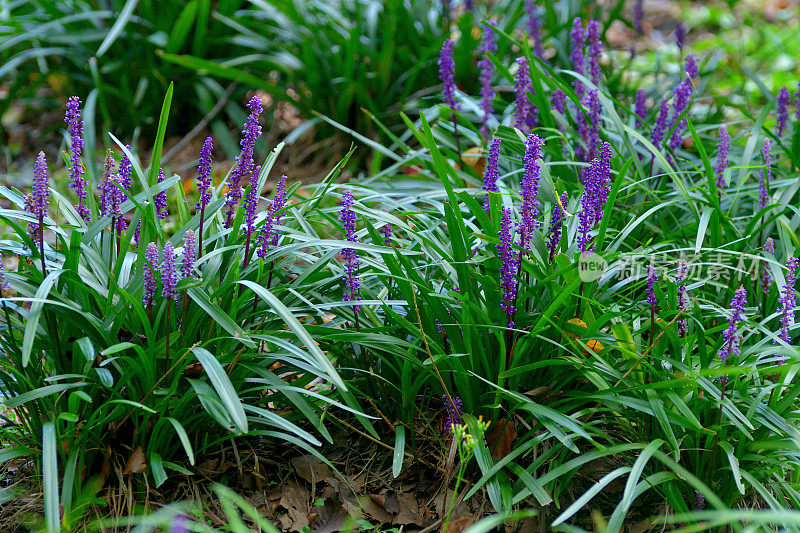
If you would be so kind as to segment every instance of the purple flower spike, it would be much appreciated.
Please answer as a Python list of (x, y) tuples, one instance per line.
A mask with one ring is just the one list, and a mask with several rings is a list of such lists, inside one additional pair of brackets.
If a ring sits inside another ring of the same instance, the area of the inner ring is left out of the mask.
[(534, 0), (525, 0), (525, 11), (528, 17), (527, 28), (530, 35), (534, 42), (534, 54), (541, 59), (544, 59), (544, 49), (542, 41), (541, 28), (541, 23)]
[(667, 128), (668, 129), (677, 123), (678, 124), (674, 129), (669, 141), (669, 147), (674, 150), (682, 144), (682, 135), (687, 123), (686, 118), (682, 118), (678, 123), (679, 118), (689, 106), (691, 102), (694, 90), (693, 83), (691, 79), (697, 68), (693, 61), (693, 54), (689, 54), (686, 59), (687, 63), (686, 73), (688, 77), (684, 78), (677, 87), (673, 90), (673, 112), (671, 120)]
[(589, 247), (590, 238), (589, 234), (595, 226), (601, 222), (603, 215), (603, 209), (610, 190), (610, 171), (611, 149), (609, 143), (604, 143), (601, 152), (601, 156), (592, 160), (589, 168), (585, 175), (584, 184), (584, 191), (581, 201), (582, 210), (578, 215), (580, 226), (577, 240), (582, 252), (588, 252), (593, 250), (593, 245)]
[(530, 103), (527, 94), (529, 92), (533, 92), (529, 70), (528, 60), (524, 57), (519, 57), (516, 61), (518, 65), (518, 69), (515, 78), (516, 110), (515, 127), (525, 132), (529, 131), (530, 127), (535, 126), (537, 119), (538, 109)]
[[(585, 75), (585, 59), (583, 49), (585, 43), (588, 35), (582, 24), (580, 17), (573, 18), (573, 26), (570, 32), (570, 54), (569, 58), (572, 63), (574, 71), (581, 75)], [(581, 96), (584, 84), (576, 79), (573, 83), (579, 96)]]
[(210, 190), (212, 178), (211, 175), (211, 160), (213, 148), (213, 140), (210, 136), (205, 139), (201, 150), (197, 170), (197, 186), (199, 194), (199, 200), (196, 205), (196, 209), (200, 209), (208, 204), (211, 199), (211, 194)]
[[(785, 279), (786, 282), (782, 290), (778, 301), (781, 306), (781, 325), (779, 333), (779, 338), (791, 346), (791, 337), (789, 331), (790, 326), (794, 321), (794, 309), (797, 305), (796, 300), (794, 286), (796, 282), (796, 274), (798, 266), (798, 259), (794, 257), (790, 257), (787, 264), (787, 273)], [(783, 364), (783, 357), (780, 362)]]
[(392, 224), (388, 222), (381, 227), (381, 231), (384, 237), (384, 242), (388, 248), (392, 246)]
[[(154, 203), (156, 210), (158, 218), (162, 220), (167, 217), (168, 214), (166, 190), (156, 193), (154, 197)], [(164, 182), (166, 178), (163, 169), (159, 168), (158, 175), (158, 183)]]
[(102, 216), (111, 216), (110, 212), (112, 208), (113, 198), (115, 194), (114, 190), (109, 187), (114, 187), (112, 183), (113, 177), (115, 173), (115, 163), (113, 157), (113, 151), (107, 150), (103, 165), (103, 175), (100, 183), (97, 188), (101, 196), (101, 204), (100, 211)]
[[(773, 280), (770, 271), (769, 266), (766, 264), (764, 269), (761, 273), (760, 282), (762, 289), (763, 294), (766, 296), (770, 294), (771, 290), (771, 285)], [(774, 240), (770, 237), (766, 239), (763, 250), (768, 253), (774, 255), (775, 252), (774, 247)]]
[(146, 307), (151, 307), (157, 286), (156, 275), (158, 270), (159, 252), (156, 243), (152, 242), (148, 244), (145, 254), (145, 264), (143, 270), (144, 291), (143, 304)]
[(483, 138), (488, 142), (489, 130), (489, 119), (493, 112), (492, 103), (495, 93), (491, 83), (494, 70), (494, 66), (489, 58), (489, 54), (496, 52), (497, 48), (494, 32), (495, 23), (492, 20), (483, 25), (483, 37), (481, 46), (482, 58), (478, 63), (480, 69), (481, 93), (481, 108), (483, 112), (482, 121), (480, 132)]
[(172, 298), (177, 304), (178, 298), (177, 292), (175, 290), (178, 280), (175, 262), (175, 257), (173, 245), (167, 241), (163, 249), (162, 287), (162, 297), (167, 298)]
[(189, 521), (185, 515), (179, 514), (174, 517), (172, 522), (170, 526), (169, 533), (189, 533), (189, 530), (186, 525)]
[(549, 231), (550, 237), (547, 243), (550, 254), (551, 261), (555, 254), (561, 240), (563, 214), (568, 201), (567, 191), (566, 191), (560, 196), (560, 201), (553, 205), (550, 227)]
[(566, 96), (564, 92), (560, 89), (556, 89), (551, 93), (550, 102), (554, 109), (563, 115), (566, 115)]
[(635, 0), (633, 8), (633, 12), (634, 20), (633, 22), (635, 31), (642, 36), (643, 30), (642, 23), (644, 16), (643, 0)]
[(727, 365), (731, 358), (738, 357), (740, 353), (739, 344), (741, 339), (738, 333), (738, 324), (744, 320), (744, 316), (746, 304), (746, 291), (743, 286), (736, 290), (735, 295), (730, 304), (731, 311), (731, 315), (728, 320), (729, 326), (725, 331), (723, 345), (718, 353), (720, 360)]
[(136, 227), (134, 231), (134, 235), (133, 239), (137, 244), (138, 245), (140, 239), (141, 225), (141, 219), (139, 219), (139, 220)]
[(655, 294), (654, 285), (658, 278), (655, 268), (651, 265), (647, 265), (647, 282), (646, 289), (647, 299), (646, 297), (647, 302), (650, 307), (652, 313), (654, 313), (657, 306), (657, 300)]
[(2, 297), (2, 292), (9, 289), (10, 285), (5, 276), (5, 272), (6, 268), (4, 263), (0, 259), (0, 297)]
[(539, 203), (537, 199), (541, 176), (541, 166), (539, 162), (541, 158), (541, 152), (545, 141), (534, 134), (530, 134), (527, 138), (525, 144), (525, 152), (523, 160), (524, 166), (522, 182), (522, 199), (521, 214), (522, 218), (521, 237), (521, 246), (530, 252), (530, 242), (534, 229), (538, 228), (537, 216)]
[(724, 172), (728, 165), (728, 157), (730, 149), (730, 137), (726, 125), (722, 124), (719, 129), (718, 150), (715, 171), (715, 182), (718, 189), (722, 189), (728, 186), (724, 176)]
[(455, 71), (455, 64), (453, 58), (452, 42), (449, 38), (444, 40), (440, 55), (438, 62), (439, 70), (439, 76), (443, 85), (442, 92), (444, 100), (454, 112), (460, 108), (460, 104), (456, 100), (455, 96), (456, 92), (456, 87), (454, 79)]
[(696, 498), (695, 506), (695, 510), (699, 511), (704, 509), (705, 504), (705, 500), (704, 496), (699, 490), (695, 490)]
[(195, 277), (194, 270), (194, 264), (197, 251), (197, 246), (194, 233), (192, 230), (187, 230), (184, 241), (183, 249), (182, 280), (191, 277)]
[(453, 426), (461, 423), (461, 416), (463, 413), (463, 408), (461, 398), (457, 396), (452, 397), (452, 404), (448, 399), (447, 394), (442, 397), (445, 404), (446, 410), (448, 416), (446, 424), (446, 428), (452, 433)]
[(243, 203), (245, 210), (245, 226), (247, 235), (251, 235), (255, 228), (256, 209), (260, 195), (260, 191), (258, 187), (258, 183), (261, 167), (260, 165), (256, 165), (251, 175), (250, 184), (248, 191)]
[(765, 168), (761, 170), (761, 177), (759, 183), (759, 209), (764, 209), (769, 203), (769, 186), (772, 179), (771, 164), (772, 164), (771, 145), (771, 140), (768, 138), (763, 141), (762, 151), (763, 163)]
[[(354, 302), (353, 307), (354, 313), (358, 314), (361, 306), (355, 303), (361, 299), (359, 293), (361, 285), (359, 278), (359, 269), (360, 263), (356, 249), (347, 247), (342, 249), (342, 255), (345, 261), (344, 269), (345, 271), (344, 281), (346, 286), (343, 297), (344, 302)], [(348, 189), (344, 194), (342, 200), (340, 216), (347, 241), (352, 242), (357, 242), (355, 226), (356, 222), (356, 213), (350, 209), (354, 203), (352, 192)]]
[(685, 72), (687, 76), (693, 79), (699, 77), (699, 68), (697, 64), (697, 57), (695, 53), (690, 53), (684, 58), (685, 64)]
[[(677, 288), (677, 307), (679, 311), (687, 312), (689, 301), (687, 291), (686, 281), (688, 273), (688, 269), (686, 261), (681, 261), (679, 264), (676, 280)], [(682, 318), (677, 321), (678, 335), (680, 339), (686, 336), (688, 332), (687, 320)]]
[(229, 175), (228, 191), (225, 195), (226, 217), (225, 227), (230, 227), (233, 221), (236, 207), (244, 192), (241, 180), (249, 180), (244, 183), (248, 183), (254, 171), (255, 164), (253, 154), (256, 142), (261, 135), (262, 129), (259, 123), (259, 118), (263, 109), (261, 101), (258, 96), (253, 96), (247, 104), (250, 113), (242, 131), (242, 138), (240, 142), (241, 150), (240, 155), (236, 157), (235, 167)]
[(641, 128), (646, 120), (647, 113), (646, 102), (646, 97), (645, 92), (642, 88), (638, 88), (636, 96), (635, 109), (635, 125), (637, 128)]
[(498, 234), (499, 238), (498, 249), (501, 262), (500, 275), (500, 284), (503, 296), (500, 306), (506, 313), (507, 327), (514, 328), (514, 318), (517, 289), (517, 282), (516, 278), (519, 267), (520, 259), (519, 255), (514, 249), (514, 232), (510, 209), (504, 208), (502, 212), (501, 228)]
[(88, 207), (84, 203), (87, 197), (87, 183), (83, 176), (85, 172), (81, 159), (84, 145), (82, 137), (84, 129), (84, 123), (81, 118), (81, 100), (76, 96), (71, 96), (67, 102), (67, 110), (65, 114), (65, 122), (68, 127), (68, 131), (70, 138), (70, 144), (71, 150), (69, 172), (70, 182), (69, 187), (75, 189), (78, 199), (76, 210), (85, 222), (91, 222), (91, 213)]
[(786, 129), (787, 122), (789, 117), (789, 112), (788, 108), (791, 98), (791, 96), (786, 86), (781, 87), (781, 88), (777, 98), (777, 126), (776, 137), (781, 138)]
[(39, 152), (34, 165), (34, 173), (31, 197), (31, 203), (32, 213), (41, 221), (47, 214), (47, 209), (49, 205), (48, 171), (44, 152)]
[(795, 99), (795, 104), (797, 108), (796, 112), (795, 117), (796, 120), (800, 121), (800, 82), (798, 82), (798, 90)]
[[(499, 190), (497, 183), (499, 176), (498, 165), (499, 161), (501, 138), (496, 138), (491, 141), (485, 169), (483, 190), (490, 192), (498, 192)], [(488, 193), (484, 205), (484, 210), (488, 213), (490, 209), (489, 204), (489, 196)]]
[(679, 21), (676, 26), (675, 35), (676, 43), (682, 55), (683, 52), (685, 36), (685, 27), (682, 21)]
[(588, 55), (589, 63), (590, 79), (595, 86), (599, 86), (601, 72), (600, 67), (600, 59), (602, 52), (602, 47), (600, 39), (600, 23), (594, 20), (590, 20), (587, 24), (587, 30), (589, 45), (589, 50)]
[(664, 136), (668, 128), (668, 121), (669, 107), (666, 99), (662, 99), (659, 106), (659, 110), (656, 117), (656, 121), (652, 130), (650, 139), (655, 148), (659, 150), (664, 146), (662, 145)]
[(277, 246), (281, 232), (273, 228), (280, 225), (280, 220), (282, 216), (281, 210), (284, 206), (286, 202), (286, 192), (285, 188), (286, 184), (287, 176), (283, 175), (280, 179), (277, 185), (274, 198), (270, 203), (267, 209), (267, 216), (263, 225), (257, 241), (257, 255), (260, 259), (265, 260), (270, 246)]
[[(132, 163), (124, 152), (118, 168), (118, 183), (126, 190), (130, 189), (132, 182)], [(125, 147), (128, 151), (132, 151), (130, 145), (126, 145)]]

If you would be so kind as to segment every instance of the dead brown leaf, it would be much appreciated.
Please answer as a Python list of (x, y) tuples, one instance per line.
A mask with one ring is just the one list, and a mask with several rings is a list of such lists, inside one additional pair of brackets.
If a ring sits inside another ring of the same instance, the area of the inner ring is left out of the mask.
[(145, 471), (147, 465), (143, 450), (141, 446), (136, 446), (129, 457), (122, 473), (126, 475), (136, 473), (141, 473)]
[(465, 515), (450, 521), (447, 526), (446, 533), (460, 533), (464, 531), (476, 522), (476, 518), (469, 515)]
[(291, 465), (298, 476), (306, 481), (310, 483), (315, 484), (332, 475), (331, 469), (323, 462), (318, 458), (310, 454), (302, 456), (296, 457), (291, 460)]
[(500, 460), (510, 453), (515, 439), (517, 435), (513, 421), (509, 421), (501, 418), (497, 422), (492, 424), (492, 430), (486, 435), (488, 446), (491, 451), (491, 455), (494, 460)]
[(311, 524), (310, 529), (310, 533), (338, 533), (342, 528), (348, 516), (341, 505), (327, 505), (320, 507), (315, 507), (313, 510), (317, 515)]

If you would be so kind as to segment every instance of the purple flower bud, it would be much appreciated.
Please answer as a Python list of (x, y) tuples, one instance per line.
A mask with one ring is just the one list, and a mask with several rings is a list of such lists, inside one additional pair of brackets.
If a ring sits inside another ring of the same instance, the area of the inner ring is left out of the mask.
[(141, 218), (137, 223), (137, 225), (134, 231), (134, 240), (137, 244), (138, 245), (140, 239), (141, 225)]
[(794, 309), (797, 305), (794, 287), (796, 280), (796, 273), (798, 266), (798, 259), (794, 257), (790, 257), (787, 264), (787, 273), (785, 279), (786, 283), (782, 289), (781, 294), (778, 300), (781, 307), (781, 325), (779, 333), (779, 338), (791, 346), (791, 336), (789, 332), (789, 328), (794, 321)]
[[(346, 287), (344, 292), (343, 299), (346, 302), (358, 302), (361, 298), (359, 293), (361, 285), (359, 278), (359, 269), (360, 263), (357, 251), (352, 248), (347, 247), (342, 249), (342, 255), (345, 261), (344, 269), (346, 274), (343, 279)], [(348, 189), (344, 194), (342, 200), (340, 216), (347, 241), (352, 242), (357, 242), (357, 237), (355, 232), (356, 216), (355, 212), (350, 209), (354, 203), (352, 192)], [(353, 308), (356, 315), (360, 310), (360, 305), (354, 303)]]
[(256, 141), (261, 136), (262, 129), (259, 123), (259, 118), (263, 109), (261, 101), (258, 96), (253, 96), (247, 104), (250, 113), (242, 131), (241, 148), (241, 153), (236, 159), (235, 166), (229, 176), (228, 191), (225, 196), (226, 216), (225, 227), (230, 227), (233, 221), (236, 207), (243, 194), (242, 180), (250, 180), (254, 172), (255, 163), (253, 156)]
[(553, 205), (549, 233), (550, 233), (550, 237), (547, 243), (551, 258), (554, 256), (559, 244), (561, 240), (563, 213), (568, 201), (567, 191), (565, 191), (560, 198), (560, 202), (557, 202)]
[(177, 292), (175, 290), (178, 281), (178, 277), (175, 264), (175, 257), (173, 245), (168, 241), (164, 245), (163, 251), (162, 274), (162, 297), (167, 299), (172, 298), (177, 304), (178, 298)]
[(439, 76), (442, 82), (443, 86), (442, 92), (444, 101), (448, 104), (453, 112), (461, 108), (455, 97), (456, 87), (454, 79), (455, 71), (455, 64), (453, 58), (452, 42), (449, 38), (444, 40), (440, 55), (438, 62), (439, 68)]
[(532, 122), (535, 126), (537, 119), (538, 109), (530, 103), (527, 94), (529, 92), (533, 92), (529, 71), (528, 60), (524, 57), (519, 57), (516, 61), (518, 65), (518, 69), (515, 78), (516, 110), (516, 116), (514, 126), (519, 129), (526, 132), (530, 129)]
[(147, 307), (151, 307), (157, 286), (156, 275), (158, 268), (159, 251), (157, 245), (152, 242), (148, 244), (145, 254), (145, 264), (143, 268), (144, 292), (143, 305)]
[(270, 246), (276, 246), (278, 243), (280, 232), (274, 229), (274, 226), (279, 226), (282, 214), (281, 211), (286, 202), (286, 192), (285, 188), (286, 184), (287, 176), (283, 175), (277, 185), (274, 198), (270, 203), (267, 209), (267, 215), (260, 234), (257, 241), (257, 255), (260, 259), (265, 260)]
[(443, 395), (442, 398), (445, 404), (446, 411), (448, 416), (446, 426), (451, 433), (453, 425), (461, 424), (461, 416), (463, 412), (462, 400), (458, 396), (452, 397), (452, 404), (448, 399), (447, 395)]
[(69, 187), (75, 189), (78, 199), (76, 210), (85, 222), (91, 222), (91, 213), (88, 207), (84, 203), (87, 197), (87, 183), (83, 176), (85, 172), (81, 159), (84, 145), (82, 137), (84, 129), (84, 123), (81, 118), (81, 100), (76, 96), (71, 96), (67, 102), (67, 109), (65, 115), (65, 122), (68, 127), (68, 131), (70, 138), (71, 153), (69, 171), (70, 182)]
[(769, 186), (772, 179), (771, 164), (772, 164), (771, 145), (771, 140), (768, 138), (763, 141), (762, 151), (763, 163), (765, 168), (761, 170), (761, 177), (759, 183), (759, 209), (764, 209), (769, 203)]
[(718, 150), (715, 171), (715, 182), (718, 189), (724, 189), (727, 185), (724, 175), (724, 172), (728, 165), (728, 157), (731, 144), (726, 124), (722, 124), (719, 129)]
[[(765, 266), (761, 273), (760, 282), (762, 289), (763, 295), (768, 295), (771, 291), (772, 278), (768, 264)], [(774, 255), (774, 240), (770, 237), (767, 238), (763, 247), (763, 250), (768, 253)]]
[(786, 86), (782, 86), (777, 97), (777, 126), (776, 137), (781, 138), (786, 129), (786, 127), (789, 116), (788, 106), (791, 100), (791, 96)]
[(525, 144), (525, 151), (523, 159), (524, 168), (522, 182), (522, 196), (521, 215), (522, 219), (521, 236), (521, 244), (524, 249), (530, 251), (530, 242), (534, 229), (539, 228), (537, 220), (539, 203), (537, 199), (541, 176), (541, 166), (538, 162), (541, 158), (541, 152), (545, 141), (534, 134), (530, 134), (527, 138)]
[[(157, 217), (162, 220), (167, 217), (168, 214), (166, 190), (154, 194), (154, 203), (156, 210)], [(158, 183), (161, 183), (165, 181), (165, 175), (163, 169), (159, 168), (158, 175)]]
[(495, 22), (489, 21), (483, 25), (483, 36), (481, 46), (482, 58), (478, 63), (480, 69), (481, 95), (481, 108), (483, 112), (482, 121), (480, 132), (483, 138), (488, 142), (489, 130), (489, 119), (493, 112), (492, 103), (495, 93), (491, 83), (494, 70), (494, 66), (489, 58), (489, 54), (496, 52), (497, 48), (494, 32)]
[(525, 9), (528, 19), (527, 25), (529, 33), (534, 42), (534, 54), (541, 59), (544, 59), (544, 49), (542, 41), (541, 28), (541, 22), (535, 4), (535, 0), (525, 0)]
[[(499, 176), (498, 165), (499, 161), (501, 138), (494, 138), (490, 145), (485, 169), (483, 190), (490, 192), (495, 192), (499, 191), (497, 183)], [(489, 196), (488, 194), (484, 203), (484, 208), (487, 213), (489, 212)]]
[(644, 17), (643, 0), (635, 0), (633, 7), (633, 13), (634, 19), (633, 24), (636, 32), (641, 35), (643, 34), (642, 21)]
[(636, 95), (635, 110), (635, 125), (637, 129), (642, 127), (647, 116), (646, 99), (645, 91), (641, 88), (639, 88)]
[(682, 21), (679, 21), (676, 26), (675, 35), (676, 43), (679, 49), (681, 54), (683, 53), (684, 42), (685, 38), (685, 27)]
[(647, 299), (646, 297), (647, 302), (650, 307), (652, 313), (656, 313), (655, 312), (657, 305), (657, 300), (655, 295), (654, 286), (655, 282), (659, 280), (655, 268), (651, 265), (647, 265), (647, 282), (646, 289)]
[(514, 318), (517, 289), (517, 274), (520, 262), (519, 254), (514, 249), (514, 231), (510, 209), (504, 207), (502, 211), (501, 228), (498, 233), (499, 241), (497, 246), (501, 263), (500, 272), (500, 285), (503, 296), (500, 306), (506, 313), (507, 327), (514, 328)]
[(728, 320), (729, 326), (725, 331), (723, 345), (718, 353), (720, 360), (727, 365), (729, 361), (732, 357), (738, 357), (740, 353), (739, 344), (741, 339), (738, 333), (738, 324), (744, 320), (744, 316), (746, 304), (746, 291), (744, 287), (741, 287), (736, 290), (735, 295), (730, 304), (731, 311), (731, 315)]
[(182, 280), (191, 277), (195, 277), (193, 269), (194, 269), (194, 264), (197, 251), (197, 246), (194, 233), (192, 230), (187, 230), (185, 235), (183, 249)]
[[(679, 264), (676, 280), (677, 288), (677, 307), (679, 311), (685, 312), (688, 308), (689, 301), (687, 291), (686, 279), (688, 274), (688, 270), (686, 261), (681, 261)], [(678, 333), (679, 338), (685, 337), (688, 332), (687, 319), (681, 318), (677, 321)]]
[(199, 193), (199, 200), (196, 205), (196, 209), (200, 209), (209, 203), (211, 198), (211, 194), (210, 190), (212, 178), (211, 177), (211, 159), (213, 148), (213, 140), (210, 136), (205, 139), (201, 150), (197, 170), (197, 186)]

